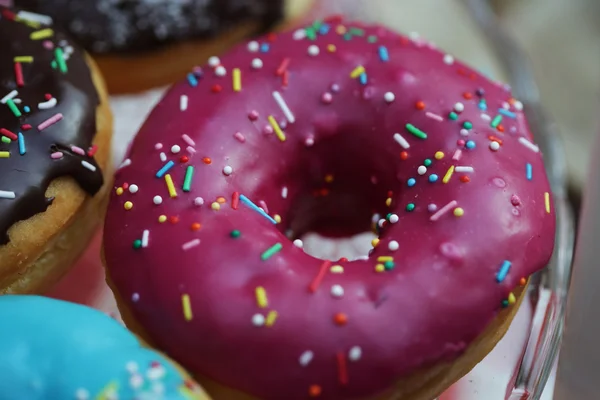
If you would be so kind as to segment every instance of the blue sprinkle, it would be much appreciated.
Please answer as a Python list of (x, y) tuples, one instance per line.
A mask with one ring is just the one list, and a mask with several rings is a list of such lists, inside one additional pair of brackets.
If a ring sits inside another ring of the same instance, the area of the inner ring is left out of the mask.
[(476, 146), (475, 142), (471, 140), (470, 140), (466, 142), (466, 148), (469, 149), (474, 149)]
[(517, 115), (515, 113), (510, 111), (503, 108), (499, 108), (498, 111), (498, 113), (513, 119), (515, 119)]
[(527, 180), (532, 180), (532, 165), (529, 163), (527, 163), (526, 166), (526, 174)]
[(277, 224), (277, 223), (272, 217), (267, 214), (259, 207), (244, 195), (242, 195), (244, 194), (240, 195), (240, 201), (254, 211), (258, 213), (267, 219), (273, 224)]
[(380, 46), (378, 50), (380, 59), (385, 62), (389, 61), (389, 56), (388, 49), (384, 46)]
[(359, 80), (362, 85), (366, 85), (368, 80), (367, 74), (364, 72), (359, 76)]
[(415, 185), (416, 184), (416, 180), (413, 178), (409, 178), (411, 179), (408, 179), (407, 183), (409, 187), (411, 187)]
[(20, 155), (24, 155), (26, 152), (26, 148), (23, 135), (20, 131), (18, 134), (18, 143), (19, 151)]
[(437, 181), (438, 179), (438, 175), (436, 174), (431, 174), (429, 177), (429, 181), (432, 182), (432, 183)]
[(169, 170), (173, 167), (175, 163), (172, 161), (170, 161), (162, 167), (156, 174), (157, 179), (158, 178), (162, 178), (166, 173)]
[(260, 47), (260, 51), (264, 53), (267, 53), (269, 51), (270, 47), (268, 43), (263, 43)]
[(479, 109), (483, 111), (487, 111), (487, 105), (485, 101), (483, 100), (479, 102), (478, 107)]
[(496, 276), (496, 280), (499, 284), (500, 283), (504, 281), (511, 267), (511, 262), (507, 260), (504, 260), (499, 271), (497, 272)]
[(319, 29), (319, 34), (324, 35), (325, 35), (329, 32), (330, 28), (331, 27), (327, 24), (323, 24)]
[(24, 106), (24, 110), (27, 114), (28, 113), (31, 111), (29, 106)]
[(187, 79), (189, 83), (192, 87), (196, 87), (198, 85), (198, 81), (196, 77), (193, 73), (188, 73), (187, 78)]

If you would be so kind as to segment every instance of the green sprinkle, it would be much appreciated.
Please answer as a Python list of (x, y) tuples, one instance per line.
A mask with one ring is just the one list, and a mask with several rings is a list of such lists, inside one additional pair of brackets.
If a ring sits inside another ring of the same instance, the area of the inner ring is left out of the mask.
[(415, 209), (415, 205), (414, 203), (410, 203), (406, 206), (406, 210), (410, 212), (411, 212)]
[(509, 305), (509, 304), (508, 300), (503, 300), (502, 302), (502, 306), (503, 308), (507, 308)]
[(343, 35), (344, 40), (348, 41), (352, 39), (352, 34), (349, 32), (348, 32)]
[(188, 166), (186, 170), (186, 173), (184, 178), (183, 189), (184, 192), (189, 192), (191, 188), (192, 179), (194, 172), (194, 167), (192, 166)]
[(369, 35), (371, 36), (368, 36), (367, 41), (370, 43), (376, 43), (378, 39), (377, 40), (377, 36), (373, 35)]
[(458, 115), (454, 112), (450, 112), (448, 116), (449, 119), (452, 120), (456, 120), (458, 119)]
[(261, 260), (264, 261), (268, 260), (270, 258), (275, 254), (280, 251), (283, 247), (281, 243), (277, 243), (271, 247), (261, 254)]
[(473, 124), (471, 122), (467, 121), (463, 123), (463, 127), (466, 129), (471, 129), (473, 128)]
[(388, 222), (392, 214), (390, 213), (389, 212), (386, 216), (386, 219)]
[(56, 59), (55, 61), (54, 59), (51, 63), (51, 67), (54, 69), (58, 68), (57, 67)]
[(427, 139), (427, 134), (414, 126), (415, 125), (410, 124), (406, 124), (406, 129), (412, 134), (418, 138), (423, 139)]
[(393, 261), (386, 261), (384, 264), (384, 266), (386, 270), (390, 270), (393, 269), (395, 265)]
[(320, 29), (323, 24), (323, 21), (321, 20), (315, 20), (313, 23), (312, 27), (317, 31)]
[(428, 167), (432, 164), (432, 160), (430, 159), (425, 159), (424, 162), (424, 166)]
[(5, 102), (16, 117), (21, 117), (22, 114), (21, 113), (19, 109), (16, 105), (12, 99), (10, 99)]
[(55, 56), (58, 66), (59, 70), (63, 73), (67, 73), (68, 70), (66, 62), (64, 58), (64, 54), (62, 48), (58, 47), (55, 50)]
[(233, 230), (230, 232), (230, 236), (235, 239), (235, 238), (239, 238), (241, 236), (241, 232), (238, 230)]
[(359, 36), (364, 36), (365, 32), (363, 29), (357, 28), (350, 28), (349, 31), (352, 35)]
[(2, 139), (1, 139), (3, 143), (11, 143), (11, 139), (5, 136), (2, 136)]
[(133, 244), (133, 248), (136, 249), (137, 249), (141, 248), (142, 244), (142, 241), (139, 239), (135, 239), (137, 240), (134, 240)]
[(305, 29), (306, 37), (311, 40), (316, 40), (317, 35), (316, 34), (316, 30), (312, 27), (308, 27)]
[(490, 126), (494, 128), (498, 128), (497, 127), (501, 122), (503, 118), (502, 115), (497, 115), (492, 121)]

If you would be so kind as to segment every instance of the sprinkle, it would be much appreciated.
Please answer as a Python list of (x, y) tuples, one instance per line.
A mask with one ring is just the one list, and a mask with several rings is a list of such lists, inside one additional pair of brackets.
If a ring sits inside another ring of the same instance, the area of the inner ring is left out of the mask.
[(259, 58), (254, 58), (251, 63), (252, 68), (257, 69), (261, 69), (263, 66), (263, 61)]
[(220, 61), (219, 57), (215, 56), (210, 56), (208, 60), (208, 65), (213, 68), (215, 68), (220, 65), (221, 61)]
[(167, 174), (164, 176), (170, 197), (173, 198), (177, 197), (177, 193), (174, 185), (173, 182), (172, 178), (170, 174)]
[(514, 119), (517, 117), (516, 113), (515, 113), (503, 108), (499, 108), (498, 111), (498, 113), (508, 117)]
[(357, 361), (361, 359), (362, 355), (362, 349), (358, 346), (353, 346), (349, 351), (348, 355), (348, 359), (351, 361)]
[(26, 11), (20, 11), (16, 14), (18, 19), (27, 21), (34, 22), (46, 25), (52, 25), (53, 21), (51, 17), (44, 15)]
[(498, 271), (496, 276), (496, 280), (498, 283), (502, 283), (505, 279), (511, 267), (511, 262), (507, 260), (504, 260), (499, 271)]
[(451, 166), (446, 173), (442, 181), (444, 184), (448, 183), (452, 176), (455, 168), (454, 166)]
[(497, 115), (492, 121), (490, 125), (493, 128), (497, 128), (500, 123), (501, 123), (502, 119), (502, 115)]
[(491, 117), (489, 115), (485, 114), (481, 114), (481, 118), (484, 120), (489, 121), (491, 121)]
[(340, 352), (338, 352), (336, 356), (337, 360), (338, 372), (338, 379), (340, 383), (340, 384), (344, 385), (348, 384), (348, 375), (347, 370), (346, 359), (344, 353)]
[(489, 146), (492, 151), (495, 151), (499, 150), (501, 144), (496, 141), (492, 141)]
[(303, 241), (300, 239), (296, 239), (293, 241), (293, 245), (298, 248), (302, 249), (303, 247)]
[[(413, 178), (409, 178), (407, 182), (407, 185), (410, 187), (414, 186), (416, 184), (416, 180)], [(388, 205), (389, 207), (389, 204), (385, 204)]]
[(58, 64), (59, 70), (64, 74), (68, 72), (66, 61), (64, 57), (64, 53), (62, 48), (58, 47), (55, 50), (55, 57)]
[(18, 91), (17, 90), (13, 90), (5, 96), (1, 99), (0, 98), (0, 103), (5, 104), (10, 100), (17, 96), (18, 95)]
[(384, 95), (384, 99), (387, 103), (391, 103), (395, 100), (395, 96), (394, 93), (390, 92), (386, 92)]
[(254, 314), (252, 318), (252, 324), (255, 326), (263, 326), (265, 322), (265, 319), (263, 315), (261, 314)]
[(273, 310), (268, 313), (265, 323), (265, 326), (269, 327), (273, 325), (274, 325), (275, 322), (278, 316), (278, 312)]
[(187, 76), (187, 80), (190, 85), (190, 86), (195, 87), (198, 85), (198, 81), (196, 77), (193, 73), (188, 73)]
[(307, 50), (309, 55), (314, 57), (318, 55), (320, 51), (319, 47), (315, 45), (310, 45)]
[(226, 68), (225, 67), (220, 65), (215, 68), (215, 75), (219, 77), (223, 77), (226, 76), (227, 72)]
[(146, 248), (148, 247), (149, 239), (149, 230), (144, 230), (142, 236), (141, 244), (142, 248)]
[(283, 59), (281, 63), (276, 70), (276, 74), (277, 76), (281, 76), (285, 73), (290, 62), (290, 58), (287, 57)]
[(410, 124), (406, 124), (406, 129), (412, 134), (418, 138), (423, 139), (427, 139), (427, 134), (421, 130), (415, 127), (414, 125)]
[(239, 68), (234, 68), (232, 72), (232, 78), (233, 84), (232, 82), (234, 92), (240, 92), (242, 88), (241, 71)]
[(462, 217), (464, 214), (464, 210), (462, 208), (458, 207), (453, 210), (453, 212), (454, 216), (458, 217)]
[(293, 123), (295, 122), (295, 118), (293, 114), (289, 108), (287, 104), (281, 95), (278, 91), (274, 91), (272, 94), (279, 107), (280, 107), (284, 115), (289, 122), (289, 123)]
[(83, 160), (82, 159), (81, 164), (82, 166), (87, 169), (93, 172), (97, 171), (96, 170), (96, 167), (92, 164), (87, 161)]
[(365, 73), (365, 69), (362, 65), (358, 65), (350, 74), (350, 76), (352, 79), (356, 79), (357, 78), (364, 73)]
[(446, 54), (445, 56), (444, 54), (443, 62), (447, 65), (452, 65), (454, 62), (454, 57), (448, 54)]
[(26, 154), (26, 147), (24, 137), (22, 133), (20, 131), (18, 134), (18, 140), (19, 154), (22, 155)]
[(544, 194), (545, 202), (545, 207), (546, 213), (550, 214), (550, 196), (549, 192), (545, 192)]
[(380, 46), (378, 49), (378, 51), (379, 57), (381, 61), (385, 62), (389, 61), (389, 56), (388, 49), (384, 46)]
[(180, 100), (180, 111), (186, 111), (188, 107), (188, 96), (185, 95), (181, 95)]
[(85, 151), (81, 148), (77, 146), (71, 146), (71, 151), (76, 154), (82, 155), (83, 156), (85, 155)]
[(183, 187), (182, 188), (184, 192), (189, 192), (191, 188), (192, 179), (194, 172), (194, 166), (189, 165), (186, 169), (186, 173), (184, 179)]
[(426, 174), (427, 170), (427, 169), (428, 168), (423, 165), (422, 165), (418, 167), (417, 172), (419, 175), (423, 175)]
[(219, 203), (218, 202), (215, 202), (211, 203), (211, 209), (214, 211), (219, 211), (221, 207)]
[(268, 307), (268, 302), (267, 295), (265, 290), (263, 286), (259, 286), (255, 288), (255, 293), (257, 304), (260, 308), (264, 308)]
[(316, 276), (311, 283), (310, 283), (308, 288), (310, 293), (315, 293), (318, 288), (320, 285), (325, 275), (331, 264), (331, 262), (326, 260), (322, 263)]
[(30, 35), (30, 39), (33, 40), (39, 40), (48, 38), (53, 36), (54, 35), (54, 31), (50, 28), (46, 28), (38, 31), (32, 32)]
[(18, 62), (14, 64), (14, 68), (16, 80), (17, 85), (20, 87), (24, 86), (24, 82), (23, 75), (22, 67), (21, 63)]
[(159, 205), (162, 204), (163, 200), (161, 196), (157, 195), (153, 197), (153, 202), (155, 205)]
[(361, 85), (366, 85), (368, 82), (368, 78), (366, 73), (362, 73), (359, 78), (359, 83), (360, 81)]
[(314, 356), (314, 354), (312, 351), (308, 350), (304, 352), (303, 352), (299, 358), (299, 361), (300, 365), (304, 367), (308, 365), (312, 360)]
[(322, 391), (322, 390), (321, 386), (317, 385), (311, 385), (309, 388), (309, 396), (312, 397), (318, 397), (321, 395)]
[(476, 147), (476, 143), (474, 141), (470, 140), (466, 142), (466, 145), (465, 145), (467, 149), (474, 149)]
[(159, 155), (159, 157), (162, 162), (166, 162), (167, 161), (167, 157), (165, 153), (163, 152), (162, 151)]
[(532, 165), (529, 163), (527, 163), (526, 166), (526, 176), (527, 180), (532, 180)]
[(462, 150), (458, 149), (457, 149), (454, 154), (452, 158), (453, 160), (458, 161), (459, 161), (462, 155)]
[(14, 56), (13, 62), (18, 63), (32, 63), (34, 60), (35, 59), (31, 56), (16, 56), (15, 58)]
[(196, 152), (196, 151), (192, 146), (189, 146), (185, 149), (191, 154), (197, 153)]
[(336, 284), (331, 287), (331, 291), (330, 292), (333, 297), (342, 297), (344, 294), (344, 290), (342, 286)]
[(1, 134), (13, 140), (17, 140), (17, 135), (16, 135), (12, 132), (4, 128), (0, 128), (0, 134)]
[(284, 133), (275, 119), (272, 115), (269, 115), (268, 119), (276, 135), (279, 139), (282, 142), (286, 140), (286, 137)]
[(440, 209), (436, 212), (430, 218), (431, 221), (436, 221), (442, 216), (452, 209), (456, 207), (457, 205), (458, 204), (456, 200), (453, 200)]
[(511, 292), (510, 291), (508, 298), (508, 303), (510, 304), (514, 304), (516, 302), (516, 298), (514, 294)]
[(524, 137), (519, 137), (518, 141), (525, 146), (536, 153), (539, 152), (539, 147), (536, 145), (532, 143)]
[(122, 162), (118, 168), (118, 170), (119, 170), (128, 166), (131, 165), (132, 162), (131, 159), (127, 158)]
[(42, 131), (52, 125), (62, 120), (63, 118), (63, 114), (59, 113), (58, 113), (38, 125), (37, 130)]
[(344, 268), (340, 265), (335, 265), (330, 268), (330, 272), (336, 274), (342, 274), (344, 272)]
[(239, 198), (242, 202), (243, 203), (254, 211), (258, 213), (269, 220), (272, 224), (277, 224), (277, 222), (271, 217), (262, 209), (255, 204), (243, 194), (242, 193), (239, 197)]
[[(175, 165), (174, 161), (171, 160), (158, 171), (155, 176), (158, 178), (162, 178), (166, 173), (168, 171)], [(165, 154), (163, 153), (162, 153), (160, 154)]]
[(336, 325), (342, 326), (347, 324), (348, 320), (348, 318), (346, 314), (342, 313), (336, 313), (334, 316), (333, 320)]
[(265, 251), (261, 254), (261, 260), (264, 261), (268, 260), (270, 258), (277, 253), (282, 250), (283, 246), (282, 244), (278, 242)]
[(8, 191), (0, 190), (0, 199), (15, 199), (16, 197), (16, 195), (14, 191)]
[(190, 249), (199, 245), (200, 243), (200, 239), (197, 238), (183, 244), (182, 247), (183, 250), (186, 251)]
[(238, 208), (240, 197), (240, 196), (239, 192), (233, 192), (232, 197), (231, 205), (232, 209), (237, 210)]
[(181, 150), (181, 147), (178, 145), (173, 145), (171, 148), (171, 152), (174, 154), (178, 154)]
[(192, 320), (193, 316), (191, 306), (190, 300), (190, 296), (187, 294), (183, 294), (182, 297), (182, 304), (184, 317), (186, 321), (188, 321)]
[(9, 158), (10, 156), (10, 152), (8, 151), (0, 151), (0, 158)]
[(393, 138), (399, 145), (405, 149), (411, 148), (409, 144), (403, 136), (402, 137), (400, 133), (395, 133), (393, 136)]
[(124, 204), (124, 208), (127, 210), (131, 210), (133, 207), (133, 203), (130, 201), (126, 201)]
[(9, 108), (17, 118), (22, 116), (21, 112), (16, 105), (12, 99), (8, 99), (6, 102), (6, 103)]
[(474, 168), (469, 166), (456, 166), (455, 168), (455, 172), (460, 173), (472, 173), (474, 172)]

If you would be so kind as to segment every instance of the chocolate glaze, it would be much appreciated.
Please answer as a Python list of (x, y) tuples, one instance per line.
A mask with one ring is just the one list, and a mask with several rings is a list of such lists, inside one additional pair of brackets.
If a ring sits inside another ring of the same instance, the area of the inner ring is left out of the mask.
[[(48, 28), (47, 26), (29, 27), (25, 21), (14, 21), (15, 15), (10, 9), (0, 7), (0, 55), (0, 99), (15, 89), (19, 93), (13, 98), (22, 115), (18, 118), (7, 104), (0, 104), (0, 128), (5, 129), (16, 135), (21, 132), (24, 140), (25, 154), (21, 155), (18, 140), (13, 140), (9, 143), (0, 142), (0, 152), (10, 152), (9, 158), (0, 158), (0, 191), (15, 192), (15, 199), (0, 198), (0, 245), (8, 242), (7, 230), (16, 222), (27, 219), (46, 210), (53, 200), (45, 197), (45, 193), (51, 181), (62, 176), (72, 176), (82, 188), (93, 196), (103, 184), (102, 173), (92, 156), (76, 154), (71, 148), (75, 146), (87, 152), (96, 133), (96, 107), (99, 101), (83, 51), (70, 45), (66, 36), (55, 30), (52, 36), (41, 40), (31, 40), (30, 34)], [(32, 56), (33, 62), (21, 62), (24, 83), (22, 87), (17, 85), (14, 57)], [(51, 64), (55, 59), (55, 48), (62, 48), (66, 58), (67, 72), (63, 73), (59, 68), (53, 69)], [(63, 119), (40, 131), (37, 126), (57, 114), (62, 114)], [(56, 101), (56, 106), (40, 110), (37, 104), (47, 102), (50, 94)], [(63, 157), (59, 159), (51, 159), (50, 154), (62, 151)], [(87, 162), (95, 172), (83, 166), (82, 161)], [(25, 112), (25, 107), (30, 107), (30, 112)]]
[(15, 4), (24, 8), (52, 16), (55, 23), (65, 29), (87, 49), (97, 53), (143, 51), (152, 49), (159, 45), (192, 38), (211, 38), (245, 21), (261, 21), (264, 30), (283, 16), (283, 0), (190, 0), (182, 1), (164, 0), (160, 1), (138, 0), (85, 0), (15, 0)]
[[(118, 174), (105, 225), (105, 257), (110, 278), (127, 307), (155, 343), (190, 370), (265, 400), (298, 400), (313, 397), (330, 400), (366, 398), (390, 389), (399, 379), (442, 362), (452, 362), (486, 329), (523, 278), (544, 267), (553, 250), (555, 218), (543, 163), (519, 104), (504, 86), (490, 80), (423, 41), (409, 39), (383, 27), (333, 22), (244, 44), (221, 57), (221, 67), (173, 87), (150, 114), (131, 147), (128, 164)], [(367, 260), (336, 261), (344, 273), (305, 253), (283, 234), (290, 228), (298, 233), (334, 224), (348, 235), (369, 224), (372, 211), (388, 217), (379, 236), (380, 241)], [(243, 204), (233, 204), (236, 191), (283, 219), (277, 225)], [(170, 196), (166, 179), (155, 175), (169, 160), (176, 198)], [(375, 273), (379, 257), (393, 257), (393, 269)], [(285, 142), (275, 135), (267, 117), (273, 116), (285, 132)], [(182, 189), (188, 165), (195, 168), (189, 192)], [(272, 92), (278, 91), (291, 111), (292, 119), (277, 102)], [(257, 286), (266, 290), (267, 306), (257, 303)], [(240, 91), (234, 90), (234, 68), (240, 68)], [(405, 124), (411, 124), (428, 135), (412, 134)], [(364, 67), (365, 79), (352, 73), (360, 66)], [(270, 327), (264, 320), (278, 312)], [(269, 43), (268, 53), (256, 50)], [(186, 317), (186, 294), (191, 314)], [(137, 190), (121, 192), (128, 184)], [(182, 97), (189, 106), (182, 111)]]

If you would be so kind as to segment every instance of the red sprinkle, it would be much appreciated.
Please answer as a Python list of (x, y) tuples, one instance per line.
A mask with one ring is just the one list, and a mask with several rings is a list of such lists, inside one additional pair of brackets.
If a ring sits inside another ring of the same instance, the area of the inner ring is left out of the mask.
[(286, 58), (288, 57), (284, 58), (279, 66), (276, 71), (276, 75), (279, 76), (283, 75), (287, 70), (287, 68), (290, 62), (290, 58)]
[(179, 217), (177, 216), (173, 216), (169, 217), (169, 223), (175, 224), (179, 222)]
[(282, 85), (286, 87), (288, 86), (289, 78), (289, 73), (286, 69), (283, 73), (282, 78)]
[(501, 145), (503, 144), (502, 140), (492, 135), (489, 135), (488, 138), (490, 141), (495, 141), (499, 143)]
[(52, 95), (48, 93), (47, 92), (44, 96), (45, 100), (46, 100), (48, 101), (52, 99)]
[(4, 9), (2, 12), (3, 17), (11, 21), (15, 19), (16, 15), (12, 12), (7, 9)]
[(183, 163), (187, 163), (189, 161), (189, 157), (185, 155), (180, 157), (180, 162)]
[(88, 155), (89, 157), (93, 157), (96, 153), (98, 149), (98, 146), (94, 144), (95, 145), (92, 145), (88, 151)]
[(342, 313), (336, 313), (334, 316), (334, 323), (337, 325), (342, 326), (347, 324), (348, 320), (348, 318), (346, 314)]
[(308, 288), (310, 293), (315, 293), (324, 277), (332, 262), (328, 261), (324, 261), (321, 265), (318, 273), (314, 280), (310, 283), (309, 288)]
[(232, 201), (231, 205), (234, 210), (236, 210), (238, 209), (239, 201), (239, 192), (234, 192), (232, 195)]
[(343, 352), (338, 352), (336, 356), (337, 360), (338, 372), (338, 377), (339, 383), (343, 385), (347, 385), (348, 383), (348, 376), (346, 360), (345, 356)]
[(312, 397), (317, 397), (321, 395), (322, 391), (321, 387), (318, 385), (311, 385), (309, 388), (309, 396)]
[(522, 277), (519, 282), (519, 283), (521, 286), (525, 286), (527, 282), (527, 279), (524, 277)]
[(21, 126), (22, 130), (24, 130), (26, 131), (32, 129), (32, 125), (28, 124), (24, 124)]
[(504, 126), (500, 124), (497, 126), (497, 130), (500, 132), (504, 132), (505, 130)]
[(14, 65), (15, 76), (16, 78), (16, 82), (19, 87), (23, 87), (24, 85), (24, 81), (22, 67), (21, 63), (17, 62)]
[(463, 98), (467, 99), (468, 100), (473, 98), (473, 96), (470, 92), (467, 92), (463, 93)]
[(10, 131), (4, 128), (0, 128), (0, 134), (1, 134), (7, 137), (12, 140), (16, 140), (18, 139), (17, 135)]
[(197, 231), (201, 229), (201, 224), (196, 222), (191, 225), (191, 230), (193, 231)]
[(424, 110), (425, 108), (425, 103), (422, 101), (417, 101), (415, 105), (415, 108), (418, 110)]
[(214, 93), (218, 93), (222, 91), (222, 86), (218, 84), (216, 84), (211, 87), (211, 91)]
[(129, 185), (126, 181), (122, 186), (124, 190), (127, 190), (129, 187)]
[(277, 39), (277, 35), (274, 33), (272, 32), (268, 34), (266, 38), (268, 42), (273, 42)]
[(402, 151), (400, 154), (401, 161), (402, 160), (407, 160), (408, 158), (408, 153), (406, 151)]
[(205, 157), (202, 159), (203, 163), (204, 163), (208, 165), (209, 165), (213, 162), (212, 161), (209, 157)]
[(468, 176), (464, 175), (465, 176), (461, 176), (460, 179), (461, 182), (466, 183), (470, 182), (470, 178)]
[(340, 23), (343, 21), (343, 15), (339, 14), (333, 14), (325, 19), (324, 21), (327, 23), (333, 24)]

